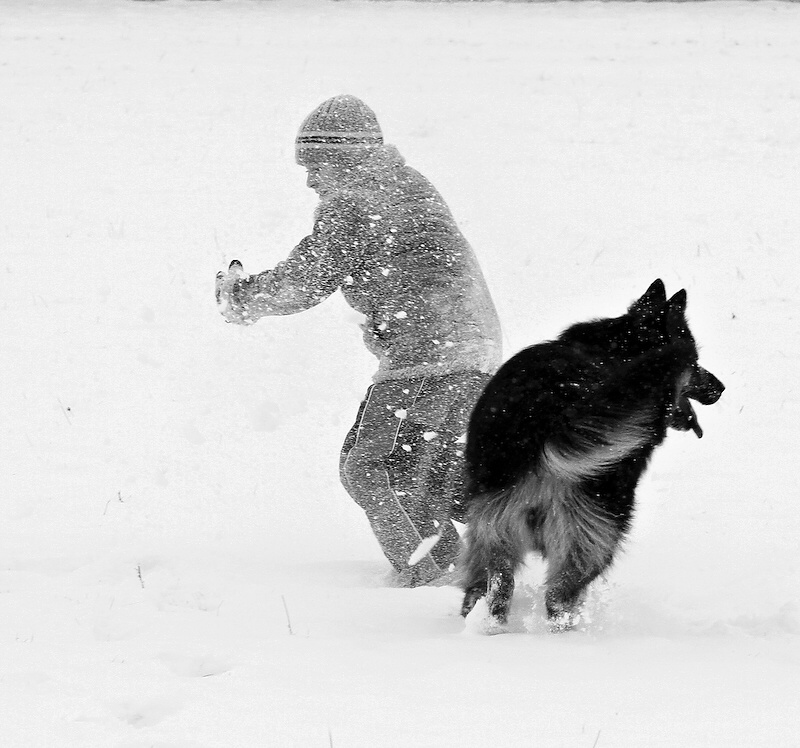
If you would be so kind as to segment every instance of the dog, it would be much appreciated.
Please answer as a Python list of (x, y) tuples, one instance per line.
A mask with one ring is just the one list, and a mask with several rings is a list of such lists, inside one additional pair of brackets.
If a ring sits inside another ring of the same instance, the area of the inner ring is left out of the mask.
[(698, 350), (686, 320), (687, 293), (683, 289), (667, 300), (664, 283), (659, 278), (622, 316), (580, 323), (566, 329), (557, 339), (525, 348), (501, 366), (480, 395), (469, 421), (465, 451), (466, 542), (459, 564), (464, 597), (461, 613), (466, 617), (480, 599), (486, 598), (490, 627), (499, 630), (506, 623), (514, 586), (514, 575), (529, 552), (538, 552), (547, 562), (545, 602), (551, 630), (562, 631), (575, 627), (587, 586), (608, 569), (631, 524), (636, 487), (655, 448), (664, 441), (668, 428), (703, 435), (690, 399), (705, 405), (716, 403), (725, 389), (721, 381), (698, 364)]

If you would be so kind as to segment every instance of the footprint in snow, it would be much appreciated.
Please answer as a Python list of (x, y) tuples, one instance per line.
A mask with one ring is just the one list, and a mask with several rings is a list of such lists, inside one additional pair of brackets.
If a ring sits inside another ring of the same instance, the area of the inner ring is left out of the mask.
[(163, 653), (159, 658), (164, 665), (174, 674), (184, 677), (200, 678), (220, 675), (230, 671), (233, 667), (223, 660), (213, 656), (193, 656), (170, 653)]
[(112, 706), (112, 710), (118, 719), (136, 728), (144, 728), (156, 725), (165, 719), (177, 713), (183, 708), (183, 704), (176, 698), (168, 697), (156, 699), (120, 702)]

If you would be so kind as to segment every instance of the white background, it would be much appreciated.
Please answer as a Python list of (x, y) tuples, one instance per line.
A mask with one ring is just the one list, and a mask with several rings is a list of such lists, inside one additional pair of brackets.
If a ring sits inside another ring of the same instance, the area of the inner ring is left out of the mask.
[[(800, 5), (772, 3), (645, 4), (405, 3), (251, 0), (139, 2), (116, 0), (1, 1), (0, 18), (0, 741), (4, 746), (396, 748), (413, 746), (482, 747), (798, 746), (800, 627), (798, 550), (800, 151)], [(634, 531), (608, 578), (593, 589), (581, 629), (561, 636), (546, 632), (538, 566), (533, 563), (515, 600), (508, 634), (490, 637), (464, 630), (458, 588), (396, 589), (364, 517), (337, 482), (338, 450), (376, 365), (361, 345), (355, 316), (337, 295), (310, 312), (239, 328), (224, 324), (213, 303), (213, 275), (235, 257), (252, 273), (280, 261), (310, 229), (315, 199), (293, 159), (293, 136), (308, 111), (337, 92), (359, 95), (376, 110), (387, 138), (440, 189), (478, 254), (502, 317), (507, 356), (586, 317), (618, 315), (659, 276), (671, 293), (685, 286), (702, 362), (728, 385), (719, 404), (697, 410), (706, 437), (672, 432), (641, 484)]]

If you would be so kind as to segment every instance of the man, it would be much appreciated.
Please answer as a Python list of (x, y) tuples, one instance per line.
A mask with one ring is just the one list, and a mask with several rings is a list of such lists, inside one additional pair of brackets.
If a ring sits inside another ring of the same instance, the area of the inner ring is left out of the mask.
[(274, 269), (243, 278), (238, 261), (217, 277), (217, 300), (227, 321), (247, 325), (264, 316), (291, 314), (313, 307), (339, 288), (349, 305), (364, 315), (363, 336), (367, 348), (377, 357), (380, 365), (341, 451), (340, 479), (351, 497), (363, 508), (383, 552), (396, 571), (400, 585), (411, 586), (429, 583), (449, 570), (458, 552), (458, 535), (450, 519), (463, 519), (460, 492), (464, 435), (471, 409), (501, 358), (500, 326), (491, 297), (473, 252), (439, 193), (423, 176), (407, 165), (395, 147), (386, 144), (374, 112), (356, 97), (341, 94), (324, 102), (305, 119), (296, 138), (296, 161), (308, 171), (307, 183), (320, 197), (312, 232)]

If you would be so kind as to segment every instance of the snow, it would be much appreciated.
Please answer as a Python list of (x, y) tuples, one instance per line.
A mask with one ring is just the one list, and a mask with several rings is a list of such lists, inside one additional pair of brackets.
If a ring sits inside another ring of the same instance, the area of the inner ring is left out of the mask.
[[(431, 550), (437, 543), (441, 539), (441, 535), (433, 535), (423, 539), (415, 550), (408, 559), (408, 565), (413, 566), (420, 562)], [(434, 519), (434, 525), (438, 524)]]
[[(122, 0), (5, 0), (0, 5), (0, 327), (0, 470), (0, 733), (4, 746), (115, 746), (120, 748), (494, 746), (793, 746), (800, 743), (800, 626), (797, 504), (800, 194), (800, 5), (776, 3), (432, 3), (300, 0), (145, 3)], [(578, 630), (555, 636), (547, 631), (536, 562), (515, 597), (508, 633), (486, 637), (460, 619), (457, 587), (396, 588), (364, 518), (338, 483), (337, 452), (375, 368), (350, 311), (338, 295), (301, 316), (269, 318), (245, 329), (224, 323), (214, 305), (214, 275), (236, 257), (251, 271), (273, 266), (309, 230), (316, 198), (293, 160), (293, 137), (301, 121), (321, 100), (343, 91), (359, 95), (375, 109), (389, 140), (439, 187), (478, 254), (502, 317), (507, 355), (580, 319), (619, 313), (658, 276), (671, 292), (685, 286), (702, 362), (728, 386), (719, 404), (697, 410), (706, 437), (672, 433), (642, 483), (634, 531), (608, 579), (593, 588)]]

